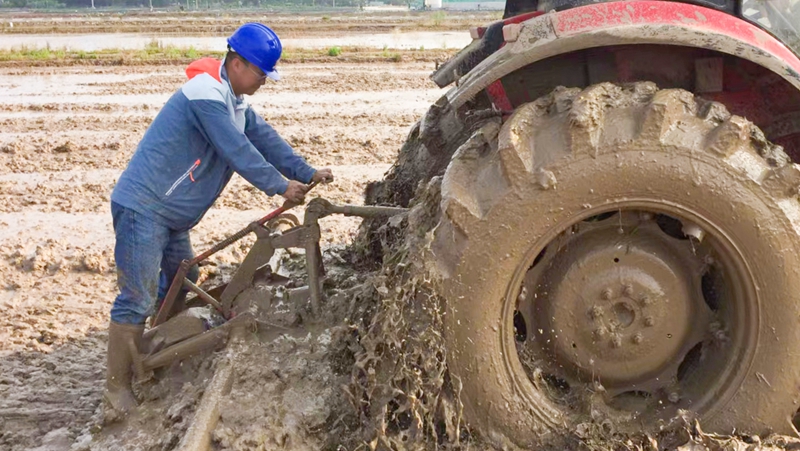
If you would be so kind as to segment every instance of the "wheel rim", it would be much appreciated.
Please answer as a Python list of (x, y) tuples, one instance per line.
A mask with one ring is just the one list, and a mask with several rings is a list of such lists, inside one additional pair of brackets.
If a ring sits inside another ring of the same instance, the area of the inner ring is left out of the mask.
[(519, 362), (534, 386), (541, 387), (557, 405), (584, 413), (603, 412), (638, 428), (673, 416), (681, 409), (692, 411), (707, 419), (724, 407), (741, 383), (757, 345), (758, 317), (755, 284), (743, 256), (719, 223), (683, 207), (660, 200), (632, 200), (604, 205), (582, 213), (536, 242), (513, 275), (505, 304), (506, 346), (519, 357)]

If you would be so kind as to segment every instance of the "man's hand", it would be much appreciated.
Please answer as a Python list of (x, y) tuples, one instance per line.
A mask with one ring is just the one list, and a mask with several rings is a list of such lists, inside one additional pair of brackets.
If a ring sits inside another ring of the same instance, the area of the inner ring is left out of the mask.
[(313, 174), (311, 182), (319, 182), (325, 184), (330, 183), (334, 181), (334, 177), (331, 169), (327, 168), (323, 168), (318, 170)]
[(289, 180), (288, 185), (284, 193), (281, 194), (286, 200), (290, 202), (298, 205), (303, 204), (305, 199), (305, 195), (309, 189), (308, 185), (303, 184), (294, 180)]

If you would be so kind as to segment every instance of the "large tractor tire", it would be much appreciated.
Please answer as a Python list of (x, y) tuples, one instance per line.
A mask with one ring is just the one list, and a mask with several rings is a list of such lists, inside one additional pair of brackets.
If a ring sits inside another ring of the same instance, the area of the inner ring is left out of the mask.
[(488, 122), (455, 152), (442, 181), (441, 217), (432, 246), (446, 304), (445, 322), (449, 369), (461, 392), (467, 420), (499, 445), (531, 447), (580, 431), (646, 432), (655, 434), (674, 424), (677, 417), (699, 419), (702, 429), (723, 433), (791, 433), (800, 391), (800, 209), (797, 198), (800, 174), (780, 148), (767, 142), (759, 129), (741, 117), (731, 116), (721, 104), (704, 101), (681, 89), (660, 90), (646, 82), (622, 86), (606, 83), (582, 89), (560, 88), (534, 102), (518, 107), (506, 122)]

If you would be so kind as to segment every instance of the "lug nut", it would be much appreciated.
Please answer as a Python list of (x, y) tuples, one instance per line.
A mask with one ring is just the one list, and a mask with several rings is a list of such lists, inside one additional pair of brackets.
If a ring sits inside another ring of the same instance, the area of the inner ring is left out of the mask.
[(635, 344), (639, 344), (643, 342), (643, 335), (640, 333), (636, 333), (632, 338), (633, 343)]
[(623, 287), (623, 293), (627, 296), (631, 296), (633, 293), (633, 289), (632, 285), (628, 284), (625, 284)]
[(609, 288), (607, 288), (603, 290), (601, 294), (602, 299), (607, 300), (613, 299), (612, 298), (613, 293), (612, 290)]
[(644, 322), (647, 327), (651, 327), (655, 325), (655, 321), (653, 317), (646, 317), (644, 321)]
[(646, 306), (652, 304), (653, 301), (649, 294), (643, 294), (640, 298), (640, 300), (641, 304)]
[(603, 311), (599, 306), (595, 305), (590, 310), (589, 314), (592, 319), (596, 320), (603, 316)]
[(668, 396), (668, 400), (672, 403), (676, 403), (680, 401), (680, 397), (678, 393), (676, 392), (670, 392)]
[(611, 346), (614, 348), (618, 348), (622, 346), (622, 342), (621, 338), (617, 335), (615, 335), (611, 340)]

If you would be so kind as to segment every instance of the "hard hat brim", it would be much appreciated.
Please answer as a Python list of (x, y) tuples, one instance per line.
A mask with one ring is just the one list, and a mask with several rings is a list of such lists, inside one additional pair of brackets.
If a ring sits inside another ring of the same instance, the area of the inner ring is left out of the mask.
[(275, 81), (280, 81), (281, 78), (277, 70), (271, 70), (273, 71), (269, 71), (265, 72), (266, 76), (271, 79)]

